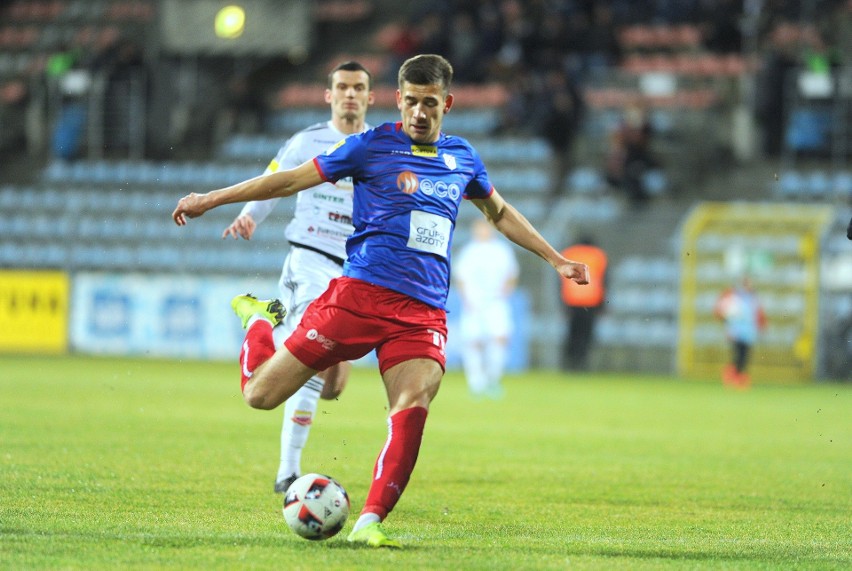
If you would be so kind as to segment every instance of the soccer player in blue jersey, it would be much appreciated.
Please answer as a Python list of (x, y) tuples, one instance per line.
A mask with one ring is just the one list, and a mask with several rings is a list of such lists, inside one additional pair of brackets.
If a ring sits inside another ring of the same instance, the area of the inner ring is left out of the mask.
[(469, 199), (493, 226), (512, 241), (544, 259), (562, 276), (581, 284), (588, 283), (588, 268), (582, 263), (568, 260), (549, 244), (531, 224), (494, 189), (478, 153), (466, 140), (441, 132), (443, 116), (452, 109), (452, 66), (442, 56), (427, 54), (407, 59), (399, 69), (397, 99), (402, 121), (383, 124), (363, 133), (349, 136), (323, 154), (295, 168), (280, 171), (203, 194), (192, 193), (180, 199), (172, 217), (179, 226), (213, 208), (230, 203), (289, 196), (321, 183), (351, 176), (354, 183), (353, 235), (347, 241), (347, 258), (343, 276), (332, 281), (325, 293), (310, 305), (298, 327), (277, 351), (271, 330), (281, 319), (280, 304), (238, 295), (231, 303), (247, 331), (240, 355), (242, 389), (246, 402), (253, 408), (271, 409), (280, 405), (313, 376), (337, 362), (359, 359), (375, 348), (389, 403), (388, 437), (378, 457), (366, 503), (347, 540), (375, 547), (400, 547), (399, 542), (389, 537), (381, 524), (398, 501), (411, 476), (418, 455), (429, 406), (437, 392), (444, 373), (446, 329), (445, 305), (449, 289), (451, 240), (461, 199)]

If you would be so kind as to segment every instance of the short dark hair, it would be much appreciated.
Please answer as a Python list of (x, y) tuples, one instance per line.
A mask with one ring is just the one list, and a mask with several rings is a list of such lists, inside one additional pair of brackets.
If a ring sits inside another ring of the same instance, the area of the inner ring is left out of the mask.
[(432, 54), (421, 54), (408, 59), (401, 65), (398, 75), (398, 82), (401, 90), (404, 82), (416, 85), (442, 85), (445, 96), (449, 91), (453, 76), (453, 68), (449, 61), (440, 55)]
[(368, 77), (368, 89), (372, 89), (372, 75), (369, 70), (360, 63), (353, 60), (338, 63), (328, 74), (328, 86), (330, 90), (333, 86), (333, 75), (338, 71), (362, 71), (366, 73)]

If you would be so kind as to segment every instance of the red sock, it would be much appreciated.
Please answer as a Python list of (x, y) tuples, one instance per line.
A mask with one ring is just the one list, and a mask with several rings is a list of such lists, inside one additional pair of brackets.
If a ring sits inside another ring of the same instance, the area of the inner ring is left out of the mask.
[(388, 438), (383, 449), (376, 462), (374, 469), (374, 476), (364, 508), (361, 513), (375, 513), (383, 520), (397, 503), (409, 480), (417, 459), (428, 410), (422, 407), (415, 407), (400, 411), (388, 419)]
[(272, 332), (273, 328), (271, 323), (263, 319), (258, 319), (247, 330), (240, 354), (241, 376), (241, 391), (243, 389), (257, 367), (268, 360), (275, 352), (275, 346)]

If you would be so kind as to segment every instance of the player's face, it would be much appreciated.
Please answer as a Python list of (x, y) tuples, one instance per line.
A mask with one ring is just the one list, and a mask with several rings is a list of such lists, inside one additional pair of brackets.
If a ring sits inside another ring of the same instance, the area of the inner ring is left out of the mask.
[(440, 84), (426, 85), (416, 85), (404, 81), (401, 89), (397, 91), (397, 104), (401, 112), (403, 129), (414, 142), (421, 144), (429, 144), (438, 140), (444, 115), (449, 111), (452, 105), (453, 99), (451, 93), (445, 97), (443, 88)]
[(334, 115), (348, 121), (363, 121), (369, 104), (373, 102), (373, 93), (369, 88), (369, 77), (364, 71), (357, 71), (337, 70), (332, 77), (332, 87), (326, 90), (326, 100), (331, 106)]

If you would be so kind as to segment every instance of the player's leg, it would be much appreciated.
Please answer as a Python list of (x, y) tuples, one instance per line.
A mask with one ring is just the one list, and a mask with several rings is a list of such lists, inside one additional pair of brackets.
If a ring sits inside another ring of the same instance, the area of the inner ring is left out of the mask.
[(493, 306), (487, 316), (483, 316), (483, 320), (491, 336), (485, 361), (485, 372), (487, 381), (486, 394), (491, 398), (499, 398), (503, 396), (502, 380), (508, 358), (508, 347), (512, 326), (511, 309), (507, 301)]
[(508, 358), (508, 346), (509, 338), (506, 336), (500, 336), (494, 338), (489, 344), (489, 351), (485, 363), (487, 384), (486, 389), (486, 394), (489, 398), (496, 399), (502, 398), (503, 394), (502, 381)]
[(445, 367), (446, 315), (443, 310), (412, 304), (409, 298), (392, 307), (383, 306), (382, 310), (394, 315), (401, 324), (397, 326), (387, 326), (383, 338), (387, 340), (376, 349), (389, 403), (388, 436), (374, 467), (374, 476), (363, 510), (347, 540), (376, 547), (399, 547), (398, 543), (388, 538), (380, 524), (396, 505), (409, 480), (418, 456), (428, 409), (439, 388)]
[(384, 372), (383, 377), (391, 409), (388, 419), (388, 437), (374, 467), (373, 479), (364, 508), (349, 537), (349, 541), (363, 543), (376, 547), (400, 547), (399, 543), (387, 537), (380, 524), (395, 506), (408, 483), (418, 456), (429, 405), (437, 393), (443, 373), (441, 365), (433, 359), (412, 359), (394, 366)]
[(290, 398), (285, 403), (280, 442), (281, 449), (279, 465), (274, 488), (276, 492), (283, 493), (298, 476), (302, 475), (301, 464), (301, 457), (313, 424), (320, 398), (331, 401), (339, 396), (346, 384), (351, 366), (347, 361), (336, 365), (312, 377)]
[(483, 396), (487, 390), (488, 382), (485, 365), (485, 338), (483, 338), (481, 330), (483, 325), (480, 319), (481, 312), (468, 308), (463, 311), (460, 321), (460, 335), (463, 347), (462, 356), (462, 364), (469, 390), (473, 396)]
[[(345, 370), (348, 374), (348, 368), (338, 364), (327, 371), (313, 376), (285, 403), (280, 438), (280, 460), (275, 482), (274, 491), (283, 493), (301, 473), (301, 456), (309, 435), (318, 406), (318, 401), (326, 392), (327, 379), (333, 384), (328, 390), (336, 390), (338, 395), (345, 383), (339, 370)], [(308, 305), (326, 289), (330, 280), (340, 275), (342, 268), (320, 254), (301, 248), (292, 248), (285, 259), (279, 283), (282, 303), (289, 309), (282, 326), (276, 330), (276, 345), (280, 346), (284, 339), (294, 331), (301, 320)]]

